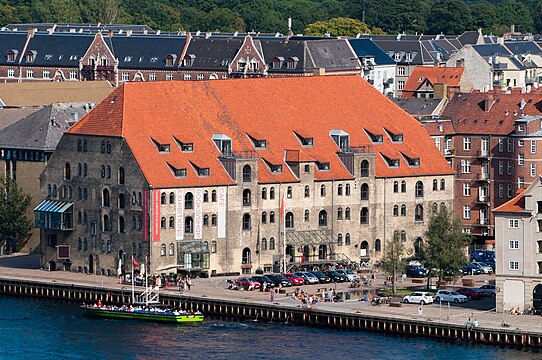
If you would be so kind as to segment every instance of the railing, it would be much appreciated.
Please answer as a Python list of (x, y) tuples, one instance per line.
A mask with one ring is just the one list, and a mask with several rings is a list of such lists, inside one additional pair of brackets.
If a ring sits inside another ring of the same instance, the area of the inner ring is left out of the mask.
[(158, 285), (153, 287), (146, 288), (144, 292), (143, 292), (137, 296), (137, 301), (140, 302), (152, 302), (154, 303), (159, 302), (159, 289)]
[(452, 156), (454, 153), (454, 149), (444, 149), (444, 155), (447, 156)]
[(489, 219), (483, 218), (479, 219), (477, 219), (474, 225), (477, 226), (482, 226), (486, 227), (490, 226), (489, 221)]
[(346, 147), (341, 148), (340, 152), (345, 153), (351, 153), (366, 154), (370, 154), (374, 153), (374, 147), (371, 145), (364, 145), (360, 146), (356, 146)]
[(477, 180), (488, 181), (489, 181), (489, 174), (484, 172), (483, 172), (479, 174), (478, 173)]
[(490, 201), (490, 197), (486, 195), (487, 196), (483, 196), (479, 195), (477, 199), (477, 202), (480, 203), (489, 203)]

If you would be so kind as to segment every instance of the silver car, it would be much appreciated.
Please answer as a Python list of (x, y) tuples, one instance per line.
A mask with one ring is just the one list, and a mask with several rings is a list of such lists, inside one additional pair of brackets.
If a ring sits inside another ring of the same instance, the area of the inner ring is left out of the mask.
[(491, 274), (493, 270), (492, 267), (487, 264), (483, 262), (478, 262), (474, 263), (476, 265), (481, 269), (479, 270), (485, 274)]
[(353, 281), (358, 279), (358, 276), (351, 270), (335, 270), (340, 274), (346, 276), (348, 279), (348, 281)]
[(317, 284), (319, 283), (319, 279), (313, 274), (309, 272), (296, 272), (295, 274), (303, 278), (304, 279), (306, 284)]

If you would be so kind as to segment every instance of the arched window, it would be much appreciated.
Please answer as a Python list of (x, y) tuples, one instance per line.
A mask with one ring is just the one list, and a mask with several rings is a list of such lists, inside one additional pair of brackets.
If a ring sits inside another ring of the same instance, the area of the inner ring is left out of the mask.
[(406, 181), (404, 180), (402, 180), (401, 183), (401, 192), (404, 193), (407, 191)]
[(164, 244), (163, 243), (160, 247), (160, 256), (166, 256), (166, 245)]
[(363, 177), (368, 177), (369, 175), (369, 163), (367, 160), (363, 160), (361, 163), (360, 170), (360, 176)]
[(166, 219), (165, 217), (161, 217), (161, 229), (166, 229)]
[(324, 184), (322, 184), (320, 188), (320, 192), (322, 198), (323, 197), (326, 195), (326, 188)]
[(406, 242), (407, 240), (407, 235), (405, 230), (402, 230), (401, 233), (401, 241)]
[(205, 190), (203, 194), (203, 202), (205, 203), (209, 202), (209, 195), (207, 190)]
[(82, 143), (81, 139), (78, 139), (77, 142), (77, 151), (80, 152), (82, 151)]
[(135, 191), (133, 191), (132, 194), (132, 204), (134, 204), (134, 206), (137, 202), (137, 197)]
[(310, 188), (307, 184), (304, 188), (304, 195), (306, 198), (310, 197)]
[(193, 209), (193, 195), (191, 192), (187, 192), (185, 195), (185, 201), (184, 199), (185, 205), (185, 209)]
[(174, 256), (175, 251), (175, 247), (173, 243), (170, 243), (169, 246), (169, 256)]
[(217, 243), (216, 241), (212, 241), (211, 246), (211, 253), (216, 253), (217, 251)]
[(107, 143), (107, 154), (111, 154), (111, 144), (108, 140)]
[(343, 211), (342, 207), (339, 207), (337, 210), (337, 218), (338, 220), (342, 220), (343, 216)]
[(345, 220), (350, 220), (350, 209), (348, 206), (345, 210)]
[(351, 244), (351, 240), (350, 235), (349, 233), (346, 233), (345, 238), (345, 245), (349, 245)]
[(245, 165), (243, 168), (243, 182), (251, 182), (251, 168), (249, 165)]
[(363, 183), (361, 186), (361, 200), (369, 200), (369, 187), (367, 183)]
[(109, 217), (106, 213), (103, 217), (103, 231), (106, 232), (110, 231), (110, 222)]
[(120, 209), (124, 209), (125, 207), (125, 195), (122, 193), (120, 193), (118, 199), (118, 206)]
[(261, 191), (261, 197), (263, 200), (267, 199), (267, 188), (265, 187), (263, 187)]
[(376, 238), (374, 247), (376, 252), (380, 252), (381, 250), (381, 240)]
[(399, 209), (398, 205), (394, 205), (393, 208), (393, 216), (395, 216), (395, 217), (399, 215)]
[(327, 227), (328, 222), (327, 213), (325, 210), (321, 210), (319, 213), (319, 226), (322, 227)]
[(106, 173), (105, 166), (106, 165), (101, 165), (101, 177), (104, 178), (105, 178)]
[(142, 217), (140, 214), (138, 217), (138, 230), (142, 230)]
[(119, 216), (118, 223), (118, 232), (121, 233), (125, 233), (125, 220), (123, 216)]
[(294, 214), (291, 212), (287, 212), (285, 216), (285, 224), (286, 228), (293, 228), (294, 226)]
[(86, 187), (84, 187), (83, 190), (83, 196), (84, 200), (87, 200), (88, 198), (88, 191)]
[(69, 163), (66, 163), (65, 166), (64, 172), (64, 176), (65, 180), (71, 180), (71, 167)]
[(193, 218), (191, 217), (186, 217), (185, 220), (185, 233), (188, 234), (192, 234), (193, 232)]
[(120, 185), (124, 185), (125, 181), (125, 172), (123, 167), (120, 167), (118, 171), (118, 184)]
[(337, 190), (337, 194), (338, 196), (342, 196), (343, 194), (343, 186), (342, 184), (338, 184)]
[(244, 214), (242, 220), (242, 229), (245, 230), (250, 230), (251, 226), (251, 221), (250, 214)]
[(291, 186), (288, 186), (287, 188), (287, 192), (286, 192), (288, 200), (289, 199), (291, 199), (293, 195), (293, 191)]
[(423, 195), (423, 182), (421, 181), (417, 181), (415, 185), (415, 196), (418, 197), (422, 197)]
[(162, 206), (164, 204), (166, 204), (166, 194), (167, 193), (163, 192), (161, 194), (161, 202)]
[(438, 205), (435, 201), (432, 206), (432, 209), (434, 213), (435, 211), (435, 214), (438, 210)]
[(88, 250), (88, 242), (86, 238), (84, 238), (83, 241), (83, 249), (84, 251)]
[(351, 189), (350, 184), (346, 184), (345, 187), (345, 194), (346, 196), (350, 196), (351, 194)]
[(83, 223), (86, 224), (88, 223), (88, 215), (86, 211), (84, 211), (83, 216)]
[(423, 216), (424, 218), (423, 211), (423, 206), (419, 204), (418, 204), (415, 209), (415, 221), (423, 221)]
[(78, 199), (81, 200), (83, 199), (83, 192), (81, 187), (79, 187), (78, 190)]
[(136, 230), (137, 228), (137, 220), (135, 215), (133, 215), (132, 218), (132, 230)]
[(369, 222), (369, 211), (367, 207), (363, 207), (361, 210), (360, 215), (360, 223), (363, 224), (368, 224)]
[(338, 246), (342, 246), (343, 244), (343, 237), (341, 233), (339, 233), (337, 237), (337, 244)]
[(440, 182), (440, 190), (445, 190), (446, 188), (445, 179), (441, 179)]
[(68, 186), (68, 195), (69, 199), (72, 199), (73, 195), (72, 187), (70, 186)]
[(108, 164), (107, 169), (107, 178), (110, 179), (111, 177), (111, 168)]
[(416, 257), (418, 257), (418, 258), (422, 256), (423, 248), (423, 240), (419, 237), (415, 240), (414, 245), (414, 252)]
[(393, 191), (394, 193), (398, 193), (399, 191), (399, 185), (398, 181), (394, 181), (393, 186)]
[[(111, 253), (111, 249), (112, 245), (111, 240), (108, 240), (107, 243), (107, 252), (110, 253)], [(86, 242), (86, 239), (85, 240)]]
[(77, 220), (78, 224), (82, 224), (82, 215), (81, 211), (78, 211), (77, 218)]
[(272, 236), (269, 240), (269, 250), (275, 250), (275, 240)]
[(243, 206), (250, 206), (251, 204), (251, 191), (248, 189), (244, 189), (243, 192)]
[(403, 204), (401, 206), (401, 216), (406, 216), (406, 206), (407, 205)]
[(305, 222), (309, 222), (310, 218), (310, 213), (308, 209), (307, 208), (304, 212), (304, 220)]
[(169, 219), (169, 229), (174, 229), (175, 227), (175, 220), (173, 216), (170, 216)]
[(82, 176), (82, 167), (81, 163), (78, 163), (78, 176)]
[(175, 200), (175, 196), (174, 192), (170, 192), (169, 195), (169, 204), (174, 204)]
[(86, 177), (87, 177), (88, 173), (88, 167), (86, 163), (84, 163), (83, 168), (83, 176)]
[(369, 246), (368, 242), (364, 240), (360, 245), (361, 252), (361, 256), (369, 256)]
[(251, 250), (248, 248), (244, 248), (242, 251), (242, 264), (244, 265), (251, 264)]
[(57, 197), (57, 186), (55, 185), (53, 185), (53, 189), (52, 194), (53, 197)]
[(106, 152), (106, 148), (105, 141), (102, 141), (101, 144), (101, 153), (105, 153)]
[(51, 196), (52, 194), (52, 188), (50, 184), (48, 184), (48, 196)]
[(83, 143), (83, 152), (87, 152), (88, 150), (88, 145), (87, 140), (84, 140)]
[(211, 200), (212, 202), (216, 202), (217, 200), (217, 195), (216, 190), (212, 190), (211, 195)]
[(268, 223), (267, 222), (267, 214), (264, 210), (264, 212), (262, 212), (261, 217), (261, 222), (264, 224)]
[(263, 238), (261, 241), (261, 248), (262, 252), (263, 250), (267, 250), (267, 242), (266, 238)]
[(208, 214), (204, 214), (206, 215), (203, 215), (203, 226), (208, 226), (209, 222), (209, 218)]
[(271, 200), (275, 199), (275, 191), (274, 187), (271, 187), (269, 191), (269, 197)]
[(271, 223), (275, 223), (275, 214), (272, 210), (269, 214), (269, 222)]
[(110, 205), (110, 194), (108, 189), (106, 187), (102, 192), (102, 206), (105, 207), (109, 207)]
[(437, 179), (434, 179), (433, 182), (433, 191), (437, 191), (438, 189), (438, 183)]
[(216, 226), (217, 224), (217, 218), (216, 214), (212, 214), (211, 219), (211, 224), (212, 226)]
[[(82, 240), (79, 236), (78, 240), (78, 244), (77, 248), (79, 251), (82, 250)], [(105, 249), (104, 250), (105, 252)]]

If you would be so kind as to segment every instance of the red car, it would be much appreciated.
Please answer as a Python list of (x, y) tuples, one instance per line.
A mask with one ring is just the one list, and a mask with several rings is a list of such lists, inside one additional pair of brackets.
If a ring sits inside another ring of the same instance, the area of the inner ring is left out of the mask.
[(285, 277), (293, 282), (294, 286), (303, 285), (305, 284), (305, 280), (300, 276), (293, 273), (287, 273), (283, 274)]
[(243, 288), (246, 290), (259, 289), (261, 285), (259, 282), (255, 281), (250, 278), (246, 277), (241, 277), (235, 281), (235, 283), (239, 288)]
[(473, 288), (462, 288), (456, 291), (460, 294), (467, 296), (468, 300), (476, 300), (480, 299), (484, 297), (484, 295), (479, 289)]

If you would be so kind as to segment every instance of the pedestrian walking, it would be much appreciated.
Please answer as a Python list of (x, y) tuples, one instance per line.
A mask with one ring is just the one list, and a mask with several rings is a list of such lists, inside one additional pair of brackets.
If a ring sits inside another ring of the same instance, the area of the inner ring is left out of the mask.
[(273, 288), (270, 293), (270, 301), (273, 302), (274, 302), (275, 298), (275, 291)]

